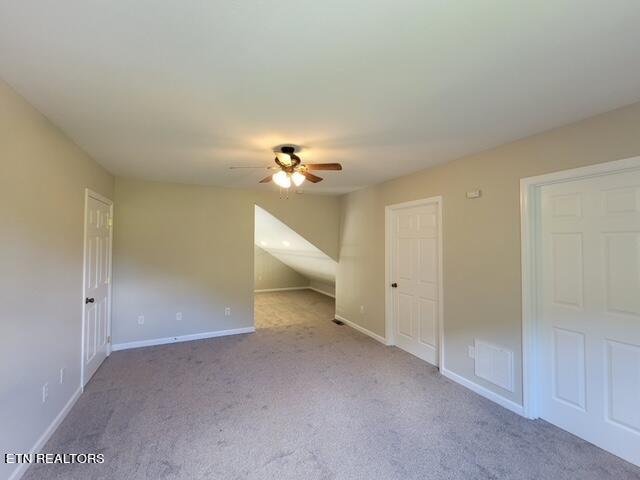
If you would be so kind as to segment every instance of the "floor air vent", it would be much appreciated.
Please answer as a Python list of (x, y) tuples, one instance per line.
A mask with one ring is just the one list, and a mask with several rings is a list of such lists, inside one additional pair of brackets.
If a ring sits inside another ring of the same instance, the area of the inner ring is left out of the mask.
[(345, 323), (340, 320), (334, 318), (332, 321), (336, 324), (341, 326), (344, 325), (344, 324)]

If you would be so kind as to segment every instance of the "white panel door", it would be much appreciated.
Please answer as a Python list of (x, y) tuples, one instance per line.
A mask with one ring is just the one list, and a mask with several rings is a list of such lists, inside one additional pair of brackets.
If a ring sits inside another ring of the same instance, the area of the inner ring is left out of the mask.
[(433, 203), (427, 205), (391, 210), (390, 221), (390, 235), (391, 251), (390, 273), (392, 293), (393, 337), (397, 346), (434, 365), (438, 366), (439, 310), (439, 236), (439, 204)]
[(110, 296), (111, 264), (111, 205), (88, 195), (86, 207), (85, 259), (84, 264), (84, 289), (83, 362), (83, 383), (85, 385), (110, 352), (109, 344), (110, 340)]
[(540, 229), (541, 255), (540, 265), (540, 314), (538, 379), (541, 387), (539, 399), (541, 417), (633, 463), (640, 465), (640, 172), (625, 172), (541, 187)]

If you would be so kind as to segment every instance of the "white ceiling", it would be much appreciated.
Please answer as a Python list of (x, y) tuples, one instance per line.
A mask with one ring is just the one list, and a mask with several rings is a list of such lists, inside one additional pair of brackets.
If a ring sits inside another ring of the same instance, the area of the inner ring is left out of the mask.
[(255, 185), (265, 172), (227, 169), (231, 165), (270, 165), (272, 146), (289, 141), (307, 146), (302, 160), (342, 162), (345, 171), (325, 173), (325, 182), (305, 187), (307, 192), (342, 193), (640, 100), (640, 64), (638, 60), (640, 4), (637, 0), (480, 1), (476, 0), (256, 0), (252, 1), (96, 0), (0, 0), (0, 75), (106, 167), (116, 174), (189, 183), (276, 188), (272, 185)]
[(337, 263), (295, 231), (265, 210), (255, 205), (254, 241), (256, 245), (265, 250), (285, 264), (309, 278), (331, 283), (335, 282)]

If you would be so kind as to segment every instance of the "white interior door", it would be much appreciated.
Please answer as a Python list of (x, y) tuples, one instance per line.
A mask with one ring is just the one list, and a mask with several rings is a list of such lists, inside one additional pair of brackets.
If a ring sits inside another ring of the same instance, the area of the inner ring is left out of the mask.
[(392, 329), (393, 342), (399, 347), (438, 367), (439, 360), (440, 286), (440, 248), (439, 201), (416, 206), (392, 208), (389, 216), (390, 265)]
[(110, 352), (110, 291), (112, 244), (111, 240), (112, 208), (111, 203), (88, 191), (86, 200), (84, 278), (83, 346), (83, 385), (86, 384)]
[(640, 171), (606, 175), (544, 186), (540, 190), (540, 202), (539, 321), (538, 341), (539, 349), (538, 380), (540, 385), (539, 402), (540, 417), (640, 466)]

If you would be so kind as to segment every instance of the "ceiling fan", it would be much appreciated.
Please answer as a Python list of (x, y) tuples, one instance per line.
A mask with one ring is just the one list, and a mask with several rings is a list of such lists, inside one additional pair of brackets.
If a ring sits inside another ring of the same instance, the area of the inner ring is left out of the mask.
[[(299, 147), (292, 145), (284, 145), (274, 149), (276, 166), (266, 168), (272, 170), (278, 170), (277, 172), (262, 179), (259, 183), (268, 183), (272, 181), (282, 188), (287, 189), (294, 185), (298, 188), (306, 179), (313, 183), (318, 183), (324, 179), (309, 172), (312, 170), (323, 170), (327, 171), (331, 170), (338, 171), (342, 170), (341, 164), (337, 163), (302, 163), (301, 159), (295, 152), (299, 151)], [(242, 168), (264, 168), (266, 167), (230, 167), (231, 169)]]

